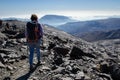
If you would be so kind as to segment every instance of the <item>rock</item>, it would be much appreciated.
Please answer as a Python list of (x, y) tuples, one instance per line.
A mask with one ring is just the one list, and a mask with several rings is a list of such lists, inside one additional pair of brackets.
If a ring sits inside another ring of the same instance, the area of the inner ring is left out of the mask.
[(50, 55), (50, 51), (48, 50), (41, 50), (40, 49), (41, 53), (44, 53), (40, 55), (43, 57), (48, 56)]
[(0, 29), (2, 25), (2, 22), (4, 21), (0, 20)]
[(14, 50), (6, 49), (0, 49), (0, 53), (3, 53), (7, 55), (11, 53), (12, 52), (14, 52)]
[(58, 41), (62, 43), (67, 42), (63, 40), (57, 36), (56, 35), (53, 39)]
[(49, 50), (53, 49), (56, 45), (55, 43), (50, 43), (48, 47), (48, 51)]
[[(104, 80), (102, 79), (107, 80), (112, 80), (111, 76), (108, 74), (102, 73), (100, 73), (98, 74), (101, 79)], [(115, 80), (117, 80), (116, 78)]]
[(84, 51), (79, 48), (74, 46), (71, 51), (70, 56), (71, 59), (79, 59), (83, 57), (81, 56), (87, 56), (88, 57), (95, 58), (95, 56), (93, 54), (89, 53), (82, 52)]
[(74, 74), (76, 74), (80, 69), (75, 65), (73, 65), (72, 68), (71, 72)]
[(50, 80), (63, 80), (61, 79), (62, 75), (63, 74), (56, 74), (58, 75), (54, 75)]
[(0, 42), (3, 44), (1, 44), (4, 48), (6, 46), (6, 42), (8, 41)]
[(62, 58), (60, 57), (56, 57), (54, 60), (53, 64), (59, 65), (58, 66), (64, 62)]
[(5, 54), (1, 53), (0, 54), (0, 62), (4, 63), (5, 62), (4, 59)]
[(73, 47), (73, 48), (70, 54), (70, 58), (73, 59), (79, 59), (86, 54), (80, 49), (76, 47)]
[(21, 38), (25, 38), (25, 33), (24, 32), (20, 32), (16, 34), (13, 38), (20, 39)]
[(84, 80), (85, 76), (84, 72), (81, 71), (77, 73), (76, 76), (75, 80)]
[(63, 80), (73, 80), (73, 78), (67, 77), (63, 78), (61, 79)]
[(67, 65), (66, 68), (67, 70), (72, 71), (72, 67), (69, 65)]
[(41, 68), (44, 70), (50, 71), (52, 69), (48, 68), (50, 67), (44, 66)]
[(32, 80), (38, 80), (38, 78), (37, 77), (33, 77)]
[(25, 43), (26, 42), (26, 38), (22, 38), (15, 40), (19, 43)]
[(20, 47), (27, 50), (27, 46), (22, 45), (24, 46)]
[(11, 71), (13, 70), (13, 67), (9, 66), (7, 66), (7, 69)]
[(18, 31), (9, 30), (5, 30), (7, 31), (3, 31), (1, 32), (7, 34), (11, 35), (15, 35), (17, 32)]
[(109, 73), (108, 63), (106, 62), (105, 62), (101, 64), (100, 67), (100, 71), (103, 73)]
[(120, 65), (116, 64), (109, 66), (110, 73), (112, 78), (115, 80), (120, 80)]
[(53, 76), (54, 78), (58, 78), (62, 76), (62, 74), (58, 74)]
[(85, 75), (85, 79), (83, 80), (91, 80), (91, 78), (89, 76)]
[(54, 50), (58, 55), (60, 55), (64, 56), (68, 54), (69, 50), (70, 49), (59, 47), (55, 47)]
[(52, 71), (58, 73), (59, 73), (66, 68), (62, 67), (59, 67), (56, 69)]
[(11, 80), (11, 78), (10, 77), (6, 77), (2, 80)]
[(5, 65), (4, 64), (0, 62), (0, 68), (5, 68)]
[(21, 55), (20, 58), (20, 60), (24, 60), (25, 59), (29, 57), (25, 55)]
[(0, 39), (6, 39), (8, 37), (6, 35), (0, 32)]
[(69, 73), (70, 77), (75, 78), (77, 76), (74, 74), (70, 74)]
[(7, 55), (10, 59), (16, 59), (20, 57), (16, 54), (17, 53), (12, 52), (11, 54)]
[(13, 59), (8, 59), (8, 61), (7, 62), (12, 64), (17, 60)]
[(51, 69), (54, 70), (58, 68), (56, 65), (52, 65)]

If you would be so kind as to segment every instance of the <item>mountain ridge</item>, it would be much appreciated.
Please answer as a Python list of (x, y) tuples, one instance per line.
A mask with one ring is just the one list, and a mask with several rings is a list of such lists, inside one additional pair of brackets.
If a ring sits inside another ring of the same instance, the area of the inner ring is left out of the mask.
[(68, 22), (72, 22), (76, 20), (74, 20), (69, 17), (60, 15), (46, 15), (42, 17), (38, 20), (43, 24), (46, 24), (56, 27), (59, 25), (60, 25), (64, 24)]
[(87, 34), (87, 32), (83, 34), (79, 34), (81, 35), (78, 34), (75, 34), (75, 36), (79, 37), (87, 41), (93, 42), (96, 41), (102, 40), (115, 39), (120, 39), (120, 29), (115, 29), (117, 30), (103, 31), (98, 31), (88, 32)]
[(120, 23), (120, 18), (109, 18), (107, 19), (95, 20), (85, 21), (75, 22), (69, 23), (62, 25), (58, 26), (58, 28), (64, 31), (72, 34), (82, 33), (86, 32), (85, 33), (87, 32), (98, 31), (107, 31), (115, 29), (119, 29), (120, 28), (120, 24), (119, 21)]

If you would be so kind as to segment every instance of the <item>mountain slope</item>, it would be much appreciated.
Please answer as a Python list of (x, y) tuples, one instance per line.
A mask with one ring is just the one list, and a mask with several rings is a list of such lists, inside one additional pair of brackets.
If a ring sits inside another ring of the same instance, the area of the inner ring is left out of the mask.
[[(29, 56), (28, 49), (26, 43), (26, 39), (23, 37), (15, 38), (17, 37), (8, 37), (12, 35), (8, 33), (1, 33), (0, 35), (6, 35), (4, 36), (0, 36), (4, 38), (0, 38), (0, 68), (1, 72), (0, 77), (1, 80), (47, 80), (83, 80), (81, 79), (88, 80), (96, 80), (100, 79), (113, 80), (120, 80), (119, 73), (119, 67), (115, 66), (117, 68), (113, 68), (115, 67), (110, 65), (117, 64), (120, 60), (118, 56), (120, 56), (120, 54), (117, 52), (113, 50), (112, 52), (109, 48), (109, 50), (102, 46), (99, 46), (95, 44), (87, 42), (79, 38), (77, 38), (63, 31), (60, 31), (54, 28), (44, 25), (43, 28), (44, 30), (43, 45), (40, 45), (41, 55), (41, 59), (42, 63), (44, 60), (44, 64), (37, 66), (36, 65), (37, 61), (35, 56), (34, 59), (34, 64), (35, 68), (33, 72), (29, 72), (28, 58)], [(18, 27), (20, 32), (23, 31), (24, 27), (22, 29)], [(15, 34), (20, 34), (19, 32)], [(22, 24), (21, 22), (18, 24)], [(3, 28), (1, 31), (4, 30)], [(113, 61), (115, 60), (116, 62)]]
[(79, 34), (88, 32), (99, 31), (107, 31), (115, 29), (120, 29), (120, 18), (108, 18), (110, 19), (97, 20), (87, 21), (75, 22), (69, 23), (62, 25), (58, 26), (58, 28), (64, 31), (74, 35), (75, 34)]
[(98, 31), (90, 32), (82, 34), (78, 35), (80, 34), (75, 34), (75, 36), (79, 37), (87, 41), (96, 41), (101, 40), (114, 39), (120, 39), (120, 29), (116, 29), (118, 30), (113, 30), (105, 32), (106, 31)]

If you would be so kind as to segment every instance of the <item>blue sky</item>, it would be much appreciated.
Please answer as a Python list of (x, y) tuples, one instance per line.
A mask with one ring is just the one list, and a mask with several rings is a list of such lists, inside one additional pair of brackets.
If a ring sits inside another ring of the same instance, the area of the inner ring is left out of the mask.
[(86, 16), (86, 17), (91, 15), (92, 16), (97, 16), (101, 15), (99, 16), (112, 15), (120, 15), (120, 0), (0, 0), (0, 17), (28, 17), (33, 13), (35, 13), (40, 17), (47, 14), (57, 14), (61, 15), (76, 16)]

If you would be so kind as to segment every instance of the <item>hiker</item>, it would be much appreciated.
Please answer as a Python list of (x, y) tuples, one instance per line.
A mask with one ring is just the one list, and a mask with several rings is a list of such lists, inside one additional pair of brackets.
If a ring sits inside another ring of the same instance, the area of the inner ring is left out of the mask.
[(40, 44), (43, 36), (43, 32), (42, 27), (40, 23), (38, 23), (38, 18), (36, 14), (32, 14), (31, 17), (31, 21), (27, 23), (26, 28), (26, 34), (25, 34), (28, 46), (30, 54), (29, 57), (30, 70), (34, 69), (33, 68), (33, 62), (34, 50), (36, 50), (38, 63), (37, 62), (38, 66), (41, 62), (40, 59)]

